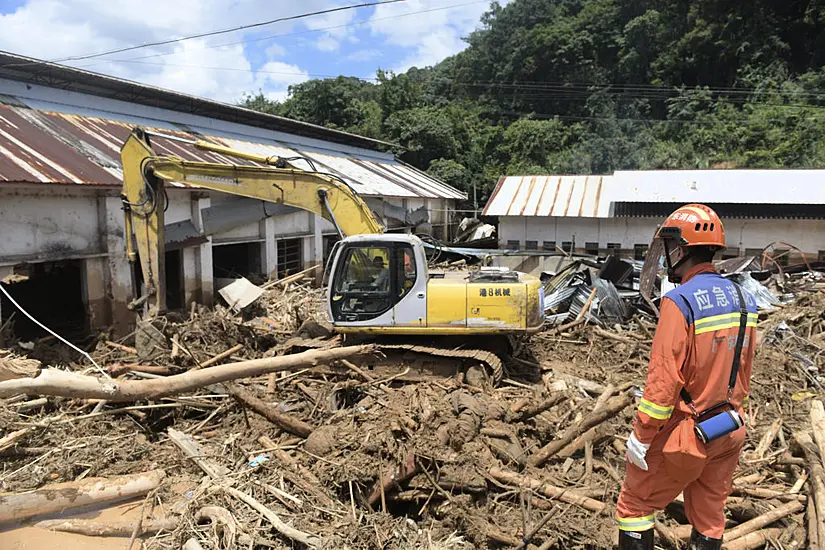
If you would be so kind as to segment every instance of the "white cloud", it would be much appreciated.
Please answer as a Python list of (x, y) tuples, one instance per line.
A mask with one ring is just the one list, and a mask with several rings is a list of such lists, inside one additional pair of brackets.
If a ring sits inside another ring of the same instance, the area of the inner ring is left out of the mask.
[(336, 39), (329, 35), (325, 35), (316, 41), (315, 45), (318, 50), (328, 52), (337, 51), (339, 48), (339, 43)]
[[(57, 60), (182, 36), (232, 27), (314, 11), (338, 5), (344, 0), (283, 0), (275, 3), (270, 0), (177, 0), (163, 4), (162, 10), (153, 17), (143, 0), (29, 0), (13, 12), (0, 16), (0, 49), (48, 60)], [(67, 63), (91, 70), (179, 91), (229, 102), (238, 101), (244, 93), (261, 91), (274, 97), (285, 97), (287, 86), (308, 79), (306, 72), (295, 65), (271, 65), (273, 58), (285, 56), (286, 52), (279, 44), (259, 43), (269, 63), (253, 72), (242, 43), (216, 47), (262, 34), (283, 34), (306, 27), (304, 19), (259, 27), (248, 32), (238, 32), (140, 49), (98, 58)], [(265, 74), (265, 70), (291, 74)], [(37, 29), (37, 37), (32, 36), (33, 29)]]
[(359, 50), (347, 56), (346, 59), (350, 61), (359, 62), (364, 62), (373, 60), (382, 57), (383, 55), (381, 51), (376, 49), (366, 49), (362, 50)]
[(287, 51), (283, 47), (276, 43), (272, 43), (265, 51), (265, 54), (268, 59), (271, 59), (277, 57), (281, 57), (285, 55)]
[[(373, 35), (383, 37), (387, 43), (405, 48), (410, 51), (408, 57), (392, 68), (397, 72), (402, 72), (413, 66), (423, 67), (433, 65), (444, 59), (465, 49), (467, 45), (462, 39), (479, 26), (480, 17), (489, 7), (488, 0), (457, 6), (455, 0), (408, 0), (402, 3), (382, 5), (377, 7), (370, 21), (370, 28)], [(506, 5), (510, 0), (500, 0), (499, 4)], [(412, 12), (426, 12), (406, 15)]]
[[(299, 20), (287, 21), (239, 32), (145, 48), (71, 63), (76, 66), (162, 87), (230, 102), (240, 99), (244, 93), (261, 91), (274, 98), (284, 98), (288, 86), (308, 79), (307, 72), (329, 72), (328, 68), (313, 71), (310, 62), (328, 63), (328, 52), (344, 51), (342, 57), (347, 61), (361, 62), (379, 58), (395, 71), (434, 64), (466, 47), (460, 39), (477, 27), (480, 15), (488, 8), (488, 0), (462, 6), (450, 7), (463, 0), (408, 0), (403, 2), (356, 10), (341, 11)], [(11, 13), (0, 15), (0, 49), (49, 60), (56, 60), (279, 18), (351, 4), (349, 0), (177, 0), (150, 7), (142, 0), (24, 0), (24, 4)], [(308, 31), (318, 32), (276, 43), (270, 40), (239, 44), (244, 40)], [(249, 59), (259, 59), (266, 64), (254, 71)], [(404, 17), (409, 12), (448, 8)], [(366, 18), (370, 22), (364, 25), (353, 24)], [(309, 53), (315, 57), (295, 57)], [(338, 70), (347, 73), (346, 64)]]

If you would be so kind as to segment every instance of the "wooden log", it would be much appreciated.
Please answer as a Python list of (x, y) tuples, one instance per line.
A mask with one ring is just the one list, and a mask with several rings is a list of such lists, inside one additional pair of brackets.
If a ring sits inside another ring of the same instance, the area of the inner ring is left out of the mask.
[(816, 507), (809, 504), (806, 508), (807, 523), (808, 550), (819, 550), (818, 527), (818, 519), (816, 515)]
[(590, 308), (592, 303), (596, 296), (597, 292), (597, 287), (594, 286), (587, 300), (582, 308), (578, 314), (575, 320), (578, 321), (584, 318), (587, 313), (589, 313)]
[(681, 539), (677, 531), (667, 526), (658, 520), (655, 520), (655, 527), (656, 531), (667, 544), (670, 547), (678, 550), (681, 546), (681, 540), (687, 540), (687, 538)]
[(272, 281), (267, 283), (261, 287), (264, 290), (279, 286), (285, 286), (291, 283), (299, 280), (311, 274), (321, 266), (320, 264), (316, 264), (316, 265), (294, 274), (286, 277), (277, 281)]
[[(576, 438), (573, 442), (566, 446), (559, 452), (559, 456), (568, 457), (574, 454), (585, 447), (587, 443), (591, 443), (598, 439), (604, 432), (601, 426), (592, 428)], [(606, 403), (616, 390), (616, 386), (612, 384), (608, 384), (597, 399), (591, 412), (595, 413), (601, 411), (604, 407)]]
[(724, 533), (723, 540), (729, 542), (737, 539), (766, 527), (778, 520), (803, 510), (805, 506), (801, 503), (797, 501), (787, 503), (755, 518), (745, 522), (735, 527)]
[[(129, 537), (135, 529), (137, 521), (112, 522), (83, 519), (57, 519), (55, 520), (46, 520), (35, 523), (33, 526), (54, 531), (73, 533), (88, 536), (113, 537)], [(154, 520), (143, 520), (138, 535), (151, 535), (163, 531), (174, 531), (180, 521), (176, 519), (158, 519)]]
[(155, 470), (143, 473), (105, 478), (88, 478), (81, 481), (49, 485), (33, 491), (0, 495), (0, 523), (42, 515), (90, 505), (142, 496), (157, 488), (165, 477), (164, 470)]
[(167, 431), (169, 437), (172, 442), (205, 473), (211, 478), (216, 480), (224, 477), (230, 472), (227, 468), (207, 458), (199, 443), (194, 440), (192, 436), (169, 427)]
[(816, 530), (817, 532), (816, 543), (819, 548), (825, 547), (825, 474), (815, 446), (809, 434), (805, 432), (798, 431), (793, 433), (793, 438), (801, 448), (805, 456), (808, 465), (811, 500), (808, 504), (809, 507), (814, 506), (816, 509)]
[(32, 428), (22, 428), (22, 429), (12, 432), (1, 438), (0, 439), (0, 452), (1, 452), (12, 447), (30, 432)]
[(567, 374), (560, 367), (563, 365), (569, 365), (568, 369), (574, 369), (574, 365), (567, 363), (560, 363), (550, 361), (543, 362), (539, 365), (542, 371), (552, 371), (553, 377), (559, 380), (563, 380), (570, 385), (575, 386), (588, 393), (595, 396), (599, 396), (605, 392), (606, 387), (596, 382)]
[(105, 345), (111, 348), (119, 350), (134, 355), (138, 355), (137, 349), (133, 347), (126, 346), (115, 342), (107, 341), (106, 340)]
[(763, 547), (771, 540), (780, 536), (783, 531), (779, 527), (753, 532), (729, 543), (723, 543), (722, 550), (752, 550)]
[(244, 345), (242, 344), (238, 344), (223, 352), (218, 354), (211, 358), (201, 363), (197, 366), (192, 369), (195, 370), (202, 368), (206, 368), (211, 366), (222, 360), (227, 358), (233, 354), (243, 349)]
[(37, 376), (39, 370), (41, 365), (40, 361), (21, 357), (12, 356), (8, 357), (0, 357), (0, 381)]
[(548, 410), (559, 403), (565, 400), (567, 397), (564, 393), (560, 392), (553, 395), (541, 402), (533, 406), (522, 409), (521, 410), (517, 417), (518, 421), (523, 422), (539, 414)]
[(171, 374), (171, 368), (164, 366), (142, 365), (134, 365), (123, 364), (119, 365), (114, 365), (107, 367), (107, 370), (112, 377), (116, 377), (129, 372), (141, 372), (165, 376)]
[(237, 379), (258, 376), (272, 372), (300, 369), (367, 353), (373, 348), (369, 344), (320, 350), (311, 350), (296, 354), (226, 364), (206, 369), (196, 370), (163, 378), (144, 380), (106, 380), (55, 369), (44, 369), (36, 378), (25, 378), (0, 382), (0, 398), (20, 394), (49, 395), (67, 397), (104, 399), (111, 402), (146, 400), (182, 393), (210, 385)]
[(533, 454), (529, 461), (530, 465), (536, 467), (540, 466), (576, 438), (588, 430), (615, 416), (631, 404), (633, 397), (629, 394), (625, 394), (609, 400), (603, 409), (588, 416), (583, 419), (575, 425), (568, 428), (559, 439), (551, 442), (546, 445)]
[(45, 406), (48, 402), (48, 398), (38, 398), (33, 400), (22, 402), (17, 408), (17, 412), (20, 413), (27, 412), (31, 410)]
[(731, 494), (735, 496), (745, 496), (759, 498), (780, 500), (785, 502), (798, 501), (805, 502), (805, 497), (801, 495), (795, 494), (788, 491), (779, 491), (774, 489), (755, 487), (734, 487)]
[(599, 501), (580, 494), (573, 490), (553, 486), (549, 484), (533, 478), (494, 467), (489, 470), (488, 474), (493, 478), (500, 482), (524, 488), (527, 487), (544, 495), (549, 498), (557, 499), (561, 501), (581, 507), (587, 510), (600, 513), (605, 510), (607, 506), (603, 503)]
[(819, 452), (820, 460), (825, 464), (825, 408), (820, 400), (812, 400), (810, 408), (810, 416), (814, 441), (816, 442)]
[(375, 378), (359, 367), (351, 362), (345, 359), (341, 359), (340, 362), (345, 366), (352, 371), (357, 374), (365, 380), (369, 382), (374, 382)]
[(311, 548), (320, 548), (324, 547), (324, 541), (319, 536), (301, 531), (283, 522), (278, 515), (249, 495), (231, 487), (223, 486), (223, 491), (248, 505), (270, 522), (277, 531), (283, 535), (293, 540), (301, 543)]
[(289, 415), (276, 410), (275, 408), (267, 404), (236, 384), (226, 383), (224, 385), (229, 393), (240, 403), (262, 416), (283, 430), (294, 435), (304, 438), (308, 437), (314, 430), (313, 426)]
[(772, 444), (778, 433), (781, 428), (782, 422), (782, 418), (777, 418), (771, 425), (761, 440), (754, 453), (756, 458), (760, 459), (764, 457), (765, 454)]

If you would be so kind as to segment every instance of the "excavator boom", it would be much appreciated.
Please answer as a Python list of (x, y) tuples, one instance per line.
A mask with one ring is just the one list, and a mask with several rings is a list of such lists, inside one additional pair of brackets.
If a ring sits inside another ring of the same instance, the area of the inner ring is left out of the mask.
[[(126, 233), (135, 235), (137, 250), (133, 247), (131, 239), (127, 239), (127, 253), (131, 262), (139, 257), (147, 294), (131, 304), (135, 307), (148, 300), (151, 315), (165, 309), (163, 283), (165, 278), (163, 260), (165, 194), (163, 190), (164, 181), (177, 182), (199, 188), (291, 206), (320, 215), (332, 223), (341, 235), (372, 234), (383, 233), (383, 228), (365, 202), (345, 182), (328, 174), (268, 166), (246, 166), (188, 161), (172, 156), (158, 156), (152, 149), (147, 132), (137, 128), (129, 136), (121, 150), (124, 178), (122, 197), (126, 216)], [(237, 151), (201, 141), (191, 141), (196, 147), (267, 164), (285, 164), (277, 159)], [(181, 140), (172, 136), (162, 136), (167, 138)]]

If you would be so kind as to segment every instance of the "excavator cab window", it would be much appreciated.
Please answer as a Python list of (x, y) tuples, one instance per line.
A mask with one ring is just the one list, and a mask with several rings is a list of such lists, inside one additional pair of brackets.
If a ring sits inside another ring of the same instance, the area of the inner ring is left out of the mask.
[(391, 310), (394, 305), (407, 294), (414, 285), (417, 277), (414, 252), (408, 244), (391, 244), (387, 246), (363, 245), (347, 245), (340, 252), (342, 259), (336, 268), (333, 278), (331, 306), (334, 320), (338, 322), (345, 321), (353, 322), (371, 320)]

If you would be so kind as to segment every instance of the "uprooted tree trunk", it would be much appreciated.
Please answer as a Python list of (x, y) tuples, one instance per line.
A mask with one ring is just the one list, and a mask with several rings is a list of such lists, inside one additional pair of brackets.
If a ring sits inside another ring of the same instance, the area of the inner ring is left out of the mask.
[(31, 492), (0, 495), (0, 523), (27, 518), (94, 504), (126, 499), (144, 495), (158, 487), (165, 476), (164, 470), (155, 470), (143, 473), (105, 478), (90, 478), (75, 482), (57, 484), (43, 487)]
[(110, 402), (126, 402), (158, 398), (185, 392), (226, 381), (257, 376), (274, 372), (298, 369), (333, 362), (338, 360), (368, 353), (371, 345), (345, 347), (323, 350), (312, 350), (297, 354), (232, 363), (161, 378), (146, 380), (107, 380), (54, 369), (43, 370), (37, 377), (16, 379), (0, 382), (0, 398), (19, 394), (55, 396), (106, 400)]

